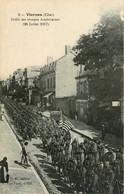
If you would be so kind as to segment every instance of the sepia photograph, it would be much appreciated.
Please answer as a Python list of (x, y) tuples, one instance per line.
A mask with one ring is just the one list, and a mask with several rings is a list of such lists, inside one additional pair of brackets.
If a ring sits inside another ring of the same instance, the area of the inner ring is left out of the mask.
[(124, 190), (123, 169), (123, 135), (124, 113), (123, 73), (124, 63), (124, 0), (62, 0), (0, 0), (0, 193), (3, 194), (123, 194)]

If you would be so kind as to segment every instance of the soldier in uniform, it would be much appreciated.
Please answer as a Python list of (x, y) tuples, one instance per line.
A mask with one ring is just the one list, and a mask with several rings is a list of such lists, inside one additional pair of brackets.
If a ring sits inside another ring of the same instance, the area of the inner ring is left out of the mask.
[(80, 143), (78, 147), (77, 146), (77, 151), (76, 158), (78, 162), (78, 159), (81, 163), (82, 165), (84, 162), (84, 157), (85, 159), (84, 154), (84, 150), (83, 143)]
[(59, 155), (58, 166), (58, 170), (60, 174), (60, 175), (64, 175), (64, 168), (65, 158), (63, 153), (60, 149)]
[(106, 173), (106, 177), (105, 175), (107, 184), (107, 189), (106, 193), (113, 194), (114, 188), (115, 179), (115, 175), (111, 167), (111, 165), (108, 169), (107, 167)]
[(76, 139), (76, 137), (71, 144), (72, 144), (72, 149), (71, 156), (74, 157), (76, 156), (77, 149), (78, 145), (78, 143)]
[(67, 165), (68, 178), (71, 189), (72, 187), (72, 182), (74, 185), (75, 180), (75, 176), (73, 175), (75, 175), (76, 167), (76, 162), (74, 158), (70, 158)]

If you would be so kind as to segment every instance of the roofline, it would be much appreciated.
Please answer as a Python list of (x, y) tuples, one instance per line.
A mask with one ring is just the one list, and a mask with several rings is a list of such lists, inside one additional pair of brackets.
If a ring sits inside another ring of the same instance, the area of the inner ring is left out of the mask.
[(73, 52), (72, 49), (70, 52), (64, 55), (58, 59), (53, 62), (55, 62), (59, 61), (61, 59), (67, 55), (67, 54), (71, 53), (76, 56)]
[[(67, 54), (64, 55), (56, 60), (55, 60), (52, 62), (48, 64), (49, 65), (53, 63), (57, 63), (58, 61), (65, 57), (68, 53)], [(69, 52), (69, 53), (74, 54), (72, 55), (76, 56), (72, 50)], [(41, 67), (41, 69), (46, 66), (46, 65), (45, 65)], [(55, 64), (55, 65), (56, 65), (57, 64)]]

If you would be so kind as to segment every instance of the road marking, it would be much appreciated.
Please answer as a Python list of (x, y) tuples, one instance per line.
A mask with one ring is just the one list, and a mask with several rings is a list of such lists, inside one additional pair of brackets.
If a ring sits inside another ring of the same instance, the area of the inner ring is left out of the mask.
[[(37, 179), (41, 186), (44, 191), (45, 194), (49, 194), (49, 193), (44, 185), (42, 181), (36, 172), (34, 168), (30, 162), (29, 162), (31, 166), (32, 170), (35, 175), (36, 179)], [(6, 116), (4, 116), (4, 120), (8, 126), (10, 130), (12, 135), (15, 139), (15, 140), (20, 148), (21, 150), (21, 146), (17, 139), (10, 126), (6, 118)]]

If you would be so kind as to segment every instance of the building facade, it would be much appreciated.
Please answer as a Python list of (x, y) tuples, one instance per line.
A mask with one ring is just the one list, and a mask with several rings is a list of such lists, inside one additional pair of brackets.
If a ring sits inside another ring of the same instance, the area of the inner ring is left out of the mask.
[(41, 66), (29, 66), (31, 67), (27, 67), (25, 70), (24, 76), (25, 78), (25, 83), (27, 88), (31, 88), (34, 87), (34, 81), (40, 74), (40, 70)]
[(87, 119), (88, 109), (91, 104), (95, 99), (92, 93), (93, 77), (96, 76), (96, 72), (91, 71), (89, 70), (85, 71), (84, 68), (85, 67), (81, 65), (80, 68), (80, 70), (78, 74), (75, 79), (76, 79), (76, 89), (77, 87), (76, 96), (76, 108), (77, 116), (79, 120), (83, 120), (85, 123)]
[(16, 70), (15, 79), (15, 83), (19, 85), (20, 86), (22, 86), (22, 83), (23, 71), (22, 69), (18, 69)]
[(56, 109), (61, 109), (65, 115), (66, 114), (68, 116), (74, 117), (74, 116), (76, 109), (75, 99), (76, 95), (76, 82), (75, 78), (79, 69), (79, 67), (75, 66), (74, 63), (73, 58), (74, 60), (75, 55), (71, 49), (72, 48), (68, 45), (66, 45), (65, 48), (65, 55), (56, 61), (56, 91), (55, 95), (56, 101)]
[(56, 72), (55, 74), (56, 68), (56, 63), (57, 62), (53, 61), (52, 57), (48, 57), (47, 60), (47, 65), (43, 66), (40, 70), (40, 90), (42, 97), (42, 103), (47, 107), (51, 106), (53, 107), (55, 103), (55, 82)]
[[(47, 104), (49, 105), (47, 106), (52, 105), (52, 109), (53, 108), (57, 110), (61, 109), (66, 115), (70, 115), (71, 113), (75, 111), (75, 106), (76, 86), (76, 82), (75, 78), (77, 74), (78, 67), (74, 65), (73, 59), (75, 56), (75, 55), (72, 51), (70, 46), (66, 44), (65, 49), (65, 55), (58, 59), (54, 61), (52, 61), (52, 57), (48, 57), (47, 60), (47, 65), (41, 68), (40, 73), (40, 87), (41, 92), (43, 95), (43, 101), (45, 102), (45, 106)], [(70, 110), (71, 108), (71, 112)]]

